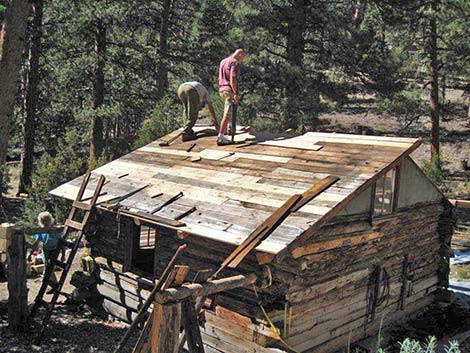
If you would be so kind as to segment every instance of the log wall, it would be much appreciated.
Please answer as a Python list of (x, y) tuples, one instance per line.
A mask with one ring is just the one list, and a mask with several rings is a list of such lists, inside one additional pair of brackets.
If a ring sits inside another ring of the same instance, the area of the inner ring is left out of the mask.
[(126, 235), (130, 234), (132, 230), (134, 222), (130, 219), (124, 217), (120, 217), (113, 213), (105, 212), (100, 212), (89, 226), (93, 231), (87, 233), (87, 239), (90, 243), (93, 257), (102, 256), (122, 264), (125, 262), (125, 243)]
[(446, 285), (449, 265), (448, 247), (452, 231), (451, 211), (440, 202), (423, 204), (375, 219), (370, 223), (366, 217), (337, 217), (299, 247), (292, 250), (292, 257), (281, 261), (292, 266), (296, 263), (304, 273), (292, 281), (286, 295), (287, 311), (274, 311), (270, 313), (271, 319), (284, 328), (289, 345), (302, 352), (330, 352), (345, 346), (349, 340), (353, 341), (376, 334), (382, 317), (384, 326), (421, 309), (432, 301), (434, 291)]
[[(433, 292), (447, 285), (449, 247), (453, 224), (451, 211), (445, 203), (433, 202), (406, 209), (369, 221), (368, 215), (338, 216), (297, 247), (291, 250), (291, 256), (276, 259), (267, 266), (258, 266), (255, 254), (250, 254), (236, 271), (226, 270), (224, 276), (257, 271), (261, 277), (269, 271), (270, 286), (239, 289), (226, 292), (216, 298), (216, 311), (207, 311), (207, 323), (202, 335), (209, 352), (271, 352), (288, 351), (276, 336), (259, 305), (263, 305), (272, 321), (290, 346), (301, 352), (332, 352), (347, 344), (376, 333), (383, 316), (383, 324), (387, 325), (418, 311), (433, 301)], [(105, 297), (106, 308), (122, 319), (129, 321), (137, 311), (150, 289), (152, 274), (143, 273), (140, 277), (138, 268), (133, 268), (131, 273), (124, 272), (120, 264), (111, 263), (110, 258), (122, 262), (124, 258), (124, 237), (116, 238), (116, 226), (100, 234), (94, 245), (94, 253), (104, 255), (109, 259), (100, 264), (103, 283), (97, 287)], [(188, 246), (180, 264), (192, 267), (187, 279), (192, 280), (208, 269), (211, 274), (233, 250), (235, 246), (158, 227), (155, 253), (137, 251), (134, 266), (154, 255), (154, 274), (158, 276), (179, 245), (185, 242)], [(115, 222), (115, 215), (107, 219)]]

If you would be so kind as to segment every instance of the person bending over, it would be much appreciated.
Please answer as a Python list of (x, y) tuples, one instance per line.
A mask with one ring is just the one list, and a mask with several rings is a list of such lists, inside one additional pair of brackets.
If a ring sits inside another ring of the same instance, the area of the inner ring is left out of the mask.
[(217, 130), (218, 126), (217, 117), (214, 108), (212, 104), (210, 95), (207, 89), (200, 83), (196, 81), (189, 81), (191, 82), (186, 82), (180, 85), (178, 89), (178, 96), (183, 104), (184, 112), (183, 116), (184, 120), (183, 133), (182, 137), (183, 141), (188, 141), (196, 139), (197, 137), (192, 128), (193, 128), (197, 120), (199, 111), (207, 104), (209, 110), (211, 114), (213, 122)]

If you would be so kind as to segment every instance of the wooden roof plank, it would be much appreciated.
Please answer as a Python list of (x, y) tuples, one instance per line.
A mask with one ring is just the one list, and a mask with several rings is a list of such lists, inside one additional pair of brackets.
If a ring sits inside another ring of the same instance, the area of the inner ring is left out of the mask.
[(347, 196), (343, 201), (339, 203), (306, 231), (284, 249), (277, 255), (279, 258), (284, 256), (294, 248), (295, 248), (300, 241), (304, 238), (310, 236), (322, 226), (339, 213), (347, 204), (351, 200), (375, 182), (375, 181), (397, 165), (407, 156), (413, 151), (418, 148), (421, 143), (421, 139), (416, 139), (415, 143), (401, 153), (392, 161), (381, 170), (371, 177), (366, 179), (361, 185)]
[[(145, 184), (152, 185), (121, 202), (122, 206), (147, 211), (180, 191), (184, 193), (183, 198), (157, 212), (162, 217), (173, 218), (196, 205), (196, 211), (184, 217), (185, 229), (195, 231), (200, 235), (203, 230), (211, 232), (207, 237), (237, 245), (271, 213), (293, 195), (304, 191), (327, 175), (337, 175), (340, 180), (296, 213), (290, 215), (259, 247), (264, 247), (273, 254), (286, 254), (284, 248), (294, 246), (301, 237), (307, 236), (333, 215), (358, 193), (363, 190), (398, 159), (409, 154), (419, 143), (418, 139), (319, 133), (311, 133), (295, 138), (283, 133), (284, 141), (291, 140), (309, 144), (319, 144), (324, 147), (318, 151), (272, 146), (262, 143), (279, 135), (256, 132), (242, 135), (249, 137), (255, 136), (260, 143), (240, 148), (236, 145), (217, 147), (211, 132), (207, 131), (194, 141), (184, 142), (178, 137), (170, 146), (160, 147), (156, 141), (95, 170), (94, 174), (103, 174), (112, 181), (104, 187), (108, 194), (101, 199), (111, 199), (128, 193)], [(53, 189), (52, 194), (71, 199), (76, 195), (80, 178)], [(190, 158), (202, 156), (201, 160), (193, 163)], [(193, 142), (197, 145), (190, 151), (186, 151)], [(164, 193), (155, 199), (151, 196), (159, 193)], [(200, 126), (199, 130), (205, 130), (208, 126)]]

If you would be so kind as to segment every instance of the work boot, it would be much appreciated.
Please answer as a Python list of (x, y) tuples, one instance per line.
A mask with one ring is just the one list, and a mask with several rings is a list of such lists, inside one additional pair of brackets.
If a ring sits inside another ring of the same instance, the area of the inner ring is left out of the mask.
[(197, 136), (192, 130), (188, 132), (184, 132), (182, 136), (182, 141), (184, 142), (193, 140), (197, 139)]
[(217, 141), (217, 145), (220, 146), (228, 145), (232, 144), (232, 141), (229, 139), (222, 135), (223, 136), (218, 137), (216, 143)]

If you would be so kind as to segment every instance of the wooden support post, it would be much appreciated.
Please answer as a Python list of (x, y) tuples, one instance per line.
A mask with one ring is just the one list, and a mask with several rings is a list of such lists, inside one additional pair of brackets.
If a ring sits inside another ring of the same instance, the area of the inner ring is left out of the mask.
[[(151, 314), (147, 320), (136, 344), (132, 352), (133, 353), (149, 353), (153, 351), (156, 344), (158, 347), (158, 342), (152, 339), (153, 335), (154, 320), (160, 309), (160, 308), (156, 306), (158, 304), (154, 304), (154, 308)], [(180, 286), (184, 281), (189, 271), (189, 266), (175, 265), (174, 269), (171, 271), (162, 287), (162, 290), (168, 289), (170, 285)], [(176, 339), (179, 344), (179, 327), (176, 333), (177, 337)], [(157, 327), (157, 331), (161, 328)], [(165, 322), (164, 324), (169, 325)]]
[(0, 251), (4, 251), (7, 252), (10, 242), (11, 237), (12, 229), (14, 225), (9, 223), (2, 223), (0, 226)]
[(8, 267), (8, 289), (9, 293), (8, 304), (8, 316), (9, 326), (12, 330), (19, 331), (25, 328), (28, 316), (27, 299), (26, 272), (26, 260), (24, 236), (23, 232), (15, 231), (13, 224), (2, 224), (0, 228), (0, 238), (5, 239), (8, 245), (7, 249)]
[(150, 353), (151, 351), (151, 347), (150, 345), (151, 343), (149, 338), (152, 331), (152, 326), (153, 322), (154, 312), (152, 311), (145, 323), (145, 324), (133, 349), (131, 353)]
[(182, 302), (182, 321), (184, 329), (186, 333), (188, 349), (190, 353), (205, 353), (198, 321), (198, 314), (195, 307), (195, 301), (193, 297), (190, 297)]
[(172, 272), (173, 267), (175, 262), (187, 246), (184, 244), (179, 247), (170, 261), (162, 273), (157, 283), (148, 297), (140, 309), (138, 314), (125, 334), (114, 351), (114, 353), (120, 353), (127, 342), (133, 330), (141, 320), (142, 318), (147, 312), (151, 304), (155, 297), (156, 293), (160, 291), (164, 285), (168, 280), (169, 276), (172, 276), (173, 278), (169, 283), (174, 279)]
[(179, 334), (181, 322), (181, 304), (179, 303), (167, 304), (163, 305), (156, 303), (154, 303), (151, 341), (152, 353), (177, 353), (179, 345)]

